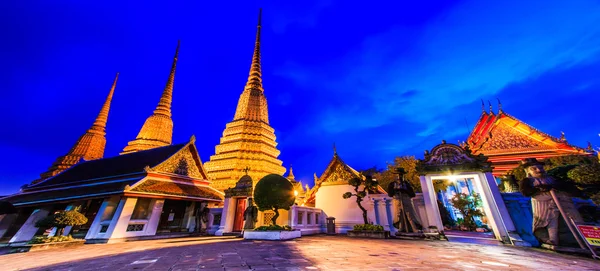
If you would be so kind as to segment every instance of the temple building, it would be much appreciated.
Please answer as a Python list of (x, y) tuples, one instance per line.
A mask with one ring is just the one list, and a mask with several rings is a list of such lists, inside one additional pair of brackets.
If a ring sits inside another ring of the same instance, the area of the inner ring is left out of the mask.
[(294, 192), (296, 199), (296, 204), (302, 204), (304, 201), (306, 194), (310, 189), (309, 188), (307, 183), (305, 188), (302, 186), (302, 182), (295, 179), (295, 176), (294, 176), (292, 167), (290, 165), (290, 167), (287, 178), (292, 184), (294, 188)]
[(71, 167), (82, 160), (82, 159), (88, 161), (103, 158), (106, 144), (106, 126), (111, 103), (119, 74), (117, 73), (112, 86), (100, 112), (94, 122), (91, 128), (77, 140), (75, 144), (66, 155), (58, 157), (56, 160), (48, 170), (40, 175), (40, 179), (35, 180), (31, 183), (33, 184), (37, 183), (54, 176)]
[(468, 138), (466, 144), (472, 151), (474, 155), (483, 154), (487, 157), (492, 164), (494, 177), (502, 176), (519, 165), (524, 158), (533, 158), (542, 159), (552, 157), (570, 155), (593, 155), (593, 152), (581, 148), (568, 143), (563, 133), (560, 138), (553, 137), (519, 120), (503, 111), (499, 102), (499, 110), (496, 115), (492, 110), (491, 104), (489, 114), (482, 103), (482, 113), (477, 123)]
[(286, 171), (278, 157), (280, 153), (277, 146), (274, 130), (269, 124), (267, 101), (264, 92), (262, 81), (260, 46), (261, 30), (261, 14), (259, 14), (254, 51), (248, 79), (243, 92), (240, 96), (233, 121), (227, 123), (219, 144), (215, 148), (215, 153), (205, 165), (212, 186), (221, 191), (235, 187), (236, 183), (244, 175), (244, 170), (248, 168), (254, 186), (261, 178), (269, 174), (276, 174), (283, 175)]
[(147, 118), (135, 140), (129, 142), (120, 154), (125, 154), (169, 145), (172, 143), (173, 123), (171, 116), (171, 108), (173, 87), (180, 43), (179, 41), (177, 47), (169, 76), (158, 105), (151, 116)]
[[(202, 204), (214, 207), (222, 204), (224, 196), (222, 192), (212, 188), (196, 147), (194, 135), (187, 143), (171, 145), (173, 123), (171, 119), (171, 106), (174, 77), (179, 48), (178, 44), (169, 78), (155, 112), (147, 119), (135, 140), (131, 141), (119, 156), (104, 158), (105, 130), (109, 108), (116, 83), (116, 79), (98, 117), (88, 132), (80, 138), (69, 154), (58, 159), (51, 171), (57, 169), (63, 172), (44, 173), (50, 177), (23, 187), (19, 193), (1, 198), (14, 206), (15, 212), (0, 215), (0, 238), (16, 244), (27, 242), (34, 236), (46, 233), (51, 237), (56, 231), (35, 227), (36, 222), (49, 215), (61, 210), (77, 210), (89, 219), (85, 225), (65, 228), (64, 235), (71, 234), (77, 238), (84, 238), (89, 242), (115, 242), (162, 234), (187, 234), (198, 230), (195, 217)], [(211, 213), (208, 226), (215, 220), (217, 229), (221, 215)]]

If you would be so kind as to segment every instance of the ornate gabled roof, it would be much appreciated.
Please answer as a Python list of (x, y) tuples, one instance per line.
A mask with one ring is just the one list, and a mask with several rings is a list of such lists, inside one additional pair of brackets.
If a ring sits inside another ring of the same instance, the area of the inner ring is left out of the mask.
[(476, 156), (472, 154), (468, 146), (464, 148), (454, 144), (447, 143), (443, 140), (442, 143), (434, 147), (430, 152), (426, 152), (423, 160), (419, 160), (417, 164), (417, 172), (422, 175), (434, 173), (448, 173), (466, 171), (475, 171), (488, 172), (492, 171), (491, 163), (487, 161), (489, 159), (482, 154)]
[(516, 153), (529, 153), (555, 151), (574, 154), (588, 154), (584, 149), (567, 143), (566, 139), (554, 137), (535, 128), (528, 124), (501, 110), (497, 114), (491, 113), (483, 112), (475, 127), (467, 139), (467, 143), (474, 153), (483, 153), (487, 155), (496, 155)]
[(169, 145), (172, 143), (173, 123), (171, 116), (171, 108), (174, 80), (180, 44), (179, 41), (173, 61), (171, 70), (165, 87), (159, 102), (156, 108), (151, 116), (147, 118), (135, 140), (129, 141), (127, 145), (120, 154), (125, 154)]
[[(314, 203), (315, 197), (317, 192), (322, 185), (348, 185), (348, 180), (354, 178), (358, 178), (363, 180), (366, 178), (362, 174), (351, 167), (344, 162), (337, 153), (337, 152), (334, 146), (334, 155), (332, 159), (325, 170), (318, 179), (315, 173), (315, 184), (312, 189), (306, 192), (306, 198), (305, 196), (304, 204)], [(378, 186), (376, 193), (386, 193), (382, 187)]]
[(58, 157), (56, 160), (48, 170), (40, 175), (40, 179), (33, 181), (32, 184), (38, 183), (42, 181), (58, 174), (76, 164), (81, 160), (93, 160), (102, 158), (104, 154), (106, 142), (106, 126), (111, 103), (118, 79), (119, 73), (117, 73), (108, 95), (101, 109), (92, 126), (79, 138), (75, 144), (66, 155)]

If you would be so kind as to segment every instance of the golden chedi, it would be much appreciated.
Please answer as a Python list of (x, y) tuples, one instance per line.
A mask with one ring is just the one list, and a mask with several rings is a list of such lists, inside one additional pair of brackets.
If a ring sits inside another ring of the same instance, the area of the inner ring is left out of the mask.
[(145, 122), (135, 140), (128, 142), (128, 144), (120, 154), (125, 154), (159, 147), (171, 145), (172, 141), (173, 126), (173, 122), (171, 118), (171, 108), (174, 80), (180, 44), (178, 41), (178, 43), (176, 51), (169, 77), (161, 97), (159, 103), (153, 113)]
[(41, 178), (32, 182), (34, 184), (54, 176), (69, 168), (77, 163), (82, 159), (88, 161), (103, 158), (106, 144), (106, 126), (110, 109), (111, 102), (118, 78), (118, 72), (117, 74), (108, 95), (100, 111), (91, 128), (87, 130), (85, 134), (80, 137), (75, 144), (66, 155), (57, 158), (57, 159), (48, 170), (40, 175)]
[(276, 148), (277, 144), (274, 130), (269, 124), (267, 103), (262, 84), (260, 58), (261, 15), (259, 15), (255, 45), (249, 76), (243, 92), (240, 96), (233, 121), (226, 124), (226, 127), (220, 140), (220, 144), (215, 147), (215, 153), (205, 165), (209, 178), (212, 182), (211, 186), (221, 191), (235, 186), (237, 180), (245, 174), (243, 169), (250, 168), (248, 173), (254, 181), (253, 186), (263, 177), (269, 174), (276, 174), (283, 175), (286, 171), (278, 157), (281, 152)]

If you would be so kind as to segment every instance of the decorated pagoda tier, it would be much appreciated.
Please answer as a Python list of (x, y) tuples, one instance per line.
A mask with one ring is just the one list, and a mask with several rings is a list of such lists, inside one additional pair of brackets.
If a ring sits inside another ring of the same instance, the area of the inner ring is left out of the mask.
[(483, 154), (488, 157), (494, 168), (493, 171), (494, 176), (500, 176), (505, 174), (519, 165), (520, 161), (525, 158), (533, 158), (542, 159), (552, 157), (570, 155), (591, 155), (593, 153), (582, 148), (569, 144), (563, 133), (559, 139), (549, 135), (504, 112), (499, 103), (500, 111), (496, 114), (492, 111), (491, 104), (489, 114), (483, 107), (481, 116), (475, 127), (469, 136), (466, 143), (476, 156), (478, 154)]
[(219, 144), (215, 148), (215, 153), (205, 165), (207, 171), (213, 187), (222, 191), (235, 185), (237, 181), (245, 174), (244, 170), (249, 169), (248, 175), (254, 180), (254, 184), (263, 177), (269, 174), (277, 174), (281, 175), (285, 173), (285, 169), (282, 165), (282, 161), (278, 159), (280, 152), (276, 147), (277, 145), (274, 130), (269, 124), (267, 100), (265, 96), (261, 78), (260, 51), (261, 14), (259, 14), (255, 46), (249, 76), (244, 90), (240, 96), (233, 121), (227, 124)]
[(173, 126), (173, 122), (171, 118), (171, 107), (175, 73), (180, 43), (178, 42), (176, 52), (173, 61), (171, 70), (165, 87), (161, 97), (159, 103), (151, 116), (147, 118), (135, 140), (130, 141), (120, 154), (125, 154), (165, 146), (171, 145), (172, 141)]
[(58, 157), (57, 159), (48, 170), (40, 175), (41, 178), (33, 181), (32, 184), (34, 184), (56, 175), (73, 166), (83, 159), (87, 161), (103, 158), (106, 144), (106, 126), (110, 109), (111, 102), (118, 78), (118, 72), (117, 74), (108, 95), (100, 111), (91, 128), (87, 130), (85, 134), (82, 135), (71, 149), (66, 155)]

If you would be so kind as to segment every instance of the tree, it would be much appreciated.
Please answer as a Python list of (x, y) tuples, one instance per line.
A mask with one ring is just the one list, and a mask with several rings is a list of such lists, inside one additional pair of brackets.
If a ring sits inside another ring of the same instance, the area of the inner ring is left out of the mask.
[(294, 189), (292, 183), (282, 176), (275, 174), (269, 174), (261, 179), (256, 185), (254, 191), (254, 200), (257, 206), (260, 211), (273, 210), (276, 214), (272, 219), (273, 225), (276, 225), (277, 218), (279, 217), (278, 209), (289, 210), (295, 201)]
[(375, 178), (382, 188), (387, 189), (389, 183), (393, 182), (396, 178), (395, 170), (400, 167), (405, 169), (407, 172), (405, 175), (405, 179), (410, 183), (413, 188), (415, 192), (421, 192), (421, 187), (419, 175), (416, 170), (416, 166), (418, 161), (414, 156), (400, 156), (395, 158), (393, 162), (388, 162), (386, 169), (373, 174), (373, 178)]
[(78, 226), (86, 224), (88, 220), (84, 215), (75, 210), (69, 211), (60, 211), (44, 218), (36, 222), (36, 227), (45, 228), (55, 227), (57, 228), (55, 236), (61, 236), (63, 233), (65, 227), (70, 226)]
[(474, 217), (484, 215), (482, 211), (477, 208), (481, 206), (481, 199), (478, 193), (473, 193), (471, 196), (464, 193), (455, 194), (451, 200), (451, 204), (462, 214), (464, 220), (463, 225), (470, 230), (475, 230), (477, 226), (475, 222)]
[[(555, 178), (574, 182), (576, 186), (582, 190), (588, 196), (593, 200), (595, 204), (600, 205), (600, 164), (597, 157), (578, 155), (572, 155), (568, 156), (563, 156), (547, 158), (541, 161), (545, 163), (544, 168), (550, 176)], [(526, 177), (525, 168), (521, 165), (510, 171), (509, 174), (513, 174), (517, 180), (521, 180)]]
[[(368, 224), (367, 211), (362, 205), (361, 203), (367, 195), (367, 191), (372, 191), (377, 189), (378, 182), (371, 177), (373, 176), (366, 176), (365, 180), (355, 177), (349, 180), (348, 179), (348, 184), (354, 187), (355, 193), (347, 192), (342, 195), (345, 200), (354, 196), (356, 197), (356, 202), (359, 208), (362, 210), (363, 214), (364, 224)], [(362, 190), (359, 189), (362, 185)]]

